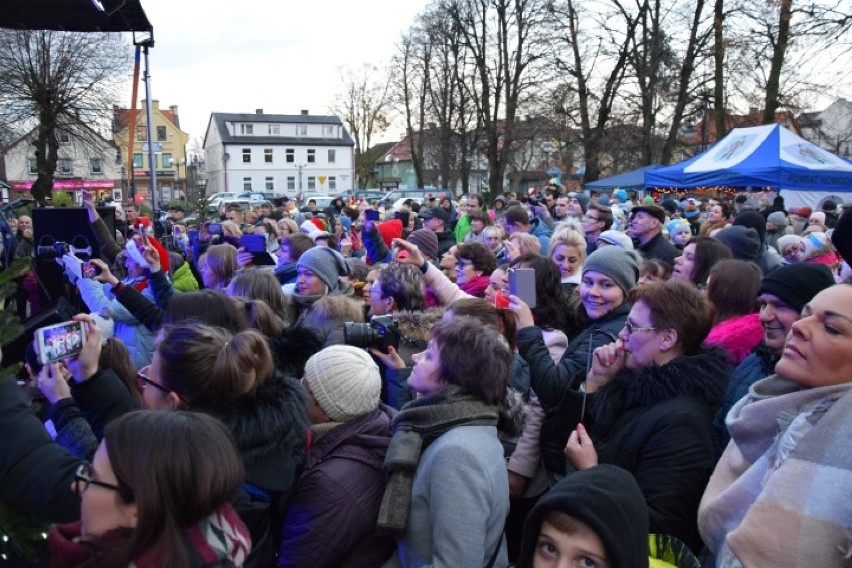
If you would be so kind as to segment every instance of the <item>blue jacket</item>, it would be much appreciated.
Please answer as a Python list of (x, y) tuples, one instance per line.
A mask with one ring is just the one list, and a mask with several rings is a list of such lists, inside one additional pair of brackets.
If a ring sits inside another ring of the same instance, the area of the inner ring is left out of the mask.
[(531, 219), (531, 225), (528, 232), (537, 237), (541, 245), (541, 254), (545, 256), (548, 254), (549, 248), (550, 237), (552, 233), (551, 229), (543, 222), (539, 219)]

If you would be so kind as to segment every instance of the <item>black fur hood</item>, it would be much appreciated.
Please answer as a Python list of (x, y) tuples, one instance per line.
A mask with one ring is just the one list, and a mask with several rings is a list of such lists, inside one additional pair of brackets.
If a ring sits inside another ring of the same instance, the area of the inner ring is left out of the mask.
[(621, 371), (612, 382), (599, 390), (591, 404), (595, 422), (600, 431), (614, 426), (618, 418), (625, 412), (638, 407), (650, 406), (660, 402), (677, 398), (691, 398), (703, 402), (711, 408), (718, 407), (723, 398), (724, 391), (732, 370), (726, 361), (725, 353), (717, 348), (703, 348), (698, 354), (681, 356), (662, 366), (651, 366), (638, 373)]
[(234, 435), (246, 470), (246, 479), (249, 483), (271, 491), (285, 491), (292, 486), (306, 458), (307, 433), (309, 426), (303, 392), (298, 382), (276, 372), (263, 383), (255, 392), (244, 395), (232, 404), (210, 413), (224, 422)]

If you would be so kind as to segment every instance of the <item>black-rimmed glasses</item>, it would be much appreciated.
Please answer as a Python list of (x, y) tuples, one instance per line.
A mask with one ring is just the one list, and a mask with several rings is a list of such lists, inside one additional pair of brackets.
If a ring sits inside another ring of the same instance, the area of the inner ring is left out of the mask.
[(152, 386), (161, 391), (165, 393), (171, 392), (170, 390), (163, 386), (151, 380), (147, 375), (141, 371), (136, 372), (137, 383), (141, 390), (145, 388), (149, 385)]
[(79, 465), (75, 473), (76, 489), (77, 496), (80, 496), (88, 489), (89, 485), (95, 485), (113, 490), (123, 494), (126, 493), (126, 490), (117, 485), (104, 482), (94, 479), (92, 465), (86, 462)]

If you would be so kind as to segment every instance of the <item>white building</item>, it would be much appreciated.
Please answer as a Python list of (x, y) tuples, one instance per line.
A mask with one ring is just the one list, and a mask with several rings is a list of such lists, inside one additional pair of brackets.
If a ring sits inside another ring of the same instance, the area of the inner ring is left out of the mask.
[(219, 192), (271, 192), (289, 196), (301, 192), (317, 192), (335, 194), (353, 189), (354, 181), (354, 142), (337, 116), (313, 116), (304, 111), (299, 115), (278, 115), (264, 114), (261, 108), (253, 114), (212, 113), (204, 141), (207, 176), (207, 196)]
[[(58, 134), (59, 146), (57, 154), (58, 160), (54, 176), (53, 191), (65, 191), (73, 194), (77, 200), (79, 190), (93, 191), (99, 198), (107, 194), (112, 195), (115, 187), (120, 186), (120, 166), (117, 162), (118, 148), (113, 142), (104, 138), (93, 130), (87, 130), (84, 139), (66, 130), (60, 129)], [(33, 145), (38, 129), (34, 129), (2, 150), (2, 171), (0, 175), (8, 184), (11, 192), (9, 198), (29, 197), (30, 190), (37, 177), (35, 149)]]
[(823, 110), (817, 112), (805, 113), (799, 117), (798, 121), (803, 137), (810, 141), (831, 152), (846, 158), (852, 158), (852, 102), (842, 98), (836, 100)]

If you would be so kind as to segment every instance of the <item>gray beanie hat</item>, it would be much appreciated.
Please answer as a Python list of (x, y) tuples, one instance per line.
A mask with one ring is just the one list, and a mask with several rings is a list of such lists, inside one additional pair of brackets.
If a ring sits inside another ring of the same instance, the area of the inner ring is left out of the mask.
[(578, 192), (571, 196), (578, 201), (581, 206), (584, 215), (587, 211), (588, 205), (590, 201), (590, 197), (585, 194), (586, 193)]
[(583, 266), (583, 274), (589, 271), (594, 271), (602, 274), (610, 278), (627, 294), (636, 286), (640, 273), (640, 258), (636, 252), (617, 246), (607, 246), (596, 250), (587, 258)]
[(730, 248), (735, 259), (746, 260), (752, 260), (760, 253), (761, 241), (758, 231), (753, 228), (740, 225), (733, 225), (733, 226), (725, 228), (716, 233), (715, 238)]
[(351, 276), (351, 269), (342, 255), (336, 251), (328, 247), (316, 246), (305, 252), (298, 260), (297, 266), (305, 268), (309, 270), (317, 276), (328, 288), (329, 293), (336, 292), (339, 288), (339, 278), (342, 276)]
[(774, 224), (778, 227), (785, 227), (787, 224), (787, 217), (784, 212), (780, 211), (776, 211), (767, 216), (767, 221)]
[(320, 351), (309, 358), (305, 366), (304, 378), (319, 406), (332, 421), (344, 423), (356, 419), (376, 409), (380, 403), (381, 379), (378, 366), (367, 352), (361, 349), (344, 345), (334, 345)]

